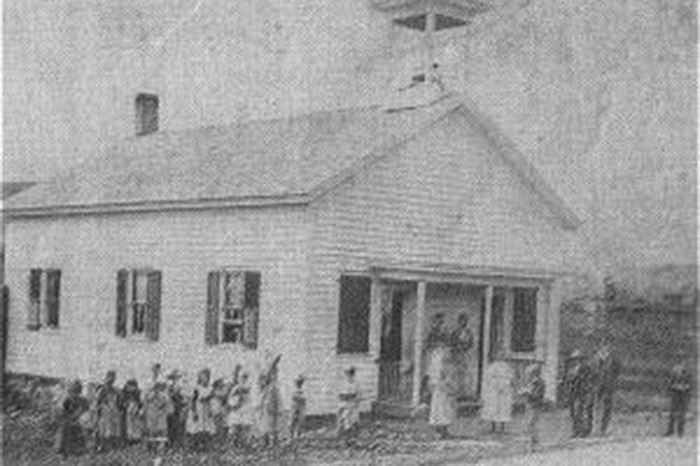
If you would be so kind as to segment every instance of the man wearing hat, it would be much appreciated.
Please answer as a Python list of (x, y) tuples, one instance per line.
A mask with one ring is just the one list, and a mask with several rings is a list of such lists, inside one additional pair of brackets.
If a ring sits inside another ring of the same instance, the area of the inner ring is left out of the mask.
[(593, 372), (582, 353), (578, 350), (573, 350), (568, 361), (567, 385), (569, 398), (569, 406), (573, 429), (573, 437), (586, 437), (590, 434), (592, 427), (593, 405)]

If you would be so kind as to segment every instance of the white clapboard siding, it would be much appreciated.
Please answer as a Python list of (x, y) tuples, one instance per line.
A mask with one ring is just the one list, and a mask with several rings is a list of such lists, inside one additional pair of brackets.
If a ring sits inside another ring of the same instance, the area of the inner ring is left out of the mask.
[[(302, 348), (296, 343), (302, 341), (305, 303), (305, 245), (304, 210), (297, 208), (277, 208), (63, 217), (26, 220), (16, 219), (7, 225), (7, 277), (11, 292), (9, 327), (8, 366), (9, 371), (61, 377), (101, 378), (107, 369), (116, 369), (120, 376), (145, 377), (152, 362), (160, 361), (166, 369), (177, 368), (191, 375), (204, 366), (212, 369), (216, 377), (231, 375), (235, 363), (242, 362), (252, 366), (262, 358), (264, 352), (283, 352), (282, 377), (288, 383), (298, 374)], [(260, 298), (259, 350), (253, 351), (230, 345), (206, 346), (204, 336), (205, 310), (207, 303), (207, 272), (222, 267), (239, 267), (262, 272)], [(162, 300), (160, 337), (157, 342), (136, 341), (115, 336), (116, 273), (119, 268), (151, 267), (162, 272)], [(26, 328), (29, 270), (33, 267), (53, 267), (62, 269), (60, 329), (31, 331)]]
[[(338, 278), (342, 271), (361, 271), (377, 261), (461, 264), (467, 266), (493, 266), (564, 270), (569, 262), (575, 263), (581, 252), (574, 232), (565, 230), (540, 200), (517, 176), (481, 135), (472, 130), (461, 116), (454, 114), (386, 156), (330, 194), (313, 208), (315, 224), (311, 245), (308, 328), (307, 339), (308, 356), (318, 369), (311, 376), (326, 381), (329, 370), (341, 375), (343, 366), (353, 363), (358, 367), (359, 380), (369, 397), (377, 396), (377, 354), (350, 356), (336, 356), (338, 297)], [(338, 376), (310, 395), (314, 405), (329, 406), (335, 402)]]

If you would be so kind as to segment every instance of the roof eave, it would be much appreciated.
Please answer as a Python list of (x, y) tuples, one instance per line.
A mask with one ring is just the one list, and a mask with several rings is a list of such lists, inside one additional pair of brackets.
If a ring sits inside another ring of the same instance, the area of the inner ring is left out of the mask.
[(312, 201), (312, 196), (306, 193), (297, 193), (286, 195), (262, 196), (253, 196), (219, 199), (180, 200), (174, 201), (152, 201), (121, 203), (109, 203), (89, 205), (79, 205), (5, 208), (2, 212), (6, 219), (65, 216), (102, 215), (175, 211), (202, 210), (215, 210), (231, 208), (253, 208), (294, 206), (305, 205)]

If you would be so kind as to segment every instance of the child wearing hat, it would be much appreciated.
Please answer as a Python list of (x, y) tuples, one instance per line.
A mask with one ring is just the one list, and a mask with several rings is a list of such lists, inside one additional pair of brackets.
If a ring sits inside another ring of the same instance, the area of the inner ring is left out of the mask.
[(157, 453), (162, 454), (168, 439), (168, 426), (167, 421), (168, 417), (174, 411), (171, 399), (167, 392), (167, 383), (160, 381), (155, 383), (151, 389), (146, 394), (144, 406), (147, 437), (147, 445), (149, 450)]
[(141, 395), (138, 383), (135, 379), (129, 379), (122, 389), (121, 405), (122, 413), (122, 424), (124, 428), (124, 436), (127, 444), (137, 443), (141, 440), (142, 432), (142, 408)]
[(65, 457), (73, 455), (79, 455), (83, 453), (85, 449), (85, 438), (80, 420), (82, 415), (88, 411), (89, 407), (88, 401), (82, 395), (82, 382), (75, 380), (68, 389), (68, 396), (64, 401), (60, 421), (61, 422), (58, 435), (58, 452)]
[(121, 434), (121, 413), (119, 408), (120, 402), (120, 391), (114, 386), (116, 379), (116, 372), (111, 370), (106, 373), (104, 384), (98, 388), (95, 408), (97, 419), (97, 442), (96, 446), (98, 451), (104, 451), (116, 448), (120, 440)]
[(208, 449), (211, 438), (215, 431), (215, 425), (212, 417), (210, 403), (213, 393), (210, 383), (211, 373), (208, 369), (204, 369), (199, 372), (196, 385), (193, 390), (189, 405), (190, 405), (186, 426), (187, 432), (190, 437), (190, 446), (196, 450), (204, 450)]
[(360, 399), (360, 392), (356, 380), (356, 370), (353, 365), (345, 370), (345, 378), (339, 394), (339, 406), (337, 420), (338, 418), (337, 433), (341, 436), (352, 432), (359, 419)]
[(167, 375), (168, 385), (168, 392), (173, 408), (172, 413), (168, 415), (167, 423), (168, 425), (168, 443), (171, 448), (182, 447), (184, 443), (186, 417), (187, 411), (187, 403), (180, 381), (182, 376), (177, 370), (173, 370)]
[(537, 429), (537, 425), (539, 420), (540, 414), (544, 404), (545, 384), (541, 376), (541, 363), (534, 363), (527, 367), (527, 384), (522, 393), (527, 401), (527, 411), (528, 415), (527, 430), (529, 442), (529, 448), (531, 452), (535, 450), (539, 442)]
[(247, 447), (249, 439), (250, 431), (253, 425), (254, 421), (255, 408), (252, 396), (249, 376), (247, 372), (240, 372), (230, 391), (227, 403), (229, 407), (229, 411), (227, 415), (226, 422), (229, 428), (229, 432), (234, 448), (240, 448)]

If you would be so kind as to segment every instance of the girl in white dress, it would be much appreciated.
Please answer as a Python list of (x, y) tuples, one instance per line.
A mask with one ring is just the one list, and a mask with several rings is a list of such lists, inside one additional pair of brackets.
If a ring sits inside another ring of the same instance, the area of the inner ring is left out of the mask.
[(498, 424), (502, 433), (505, 429), (505, 423), (512, 421), (513, 395), (513, 386), (514, 376), (513, 371), (507, 361), (501, 359), (497, 359), (488, 365), (484, 374), (484, 380), (483, 407), (481, 413), (481, 418), (492, 423), (492, 431), (495, 432)]

